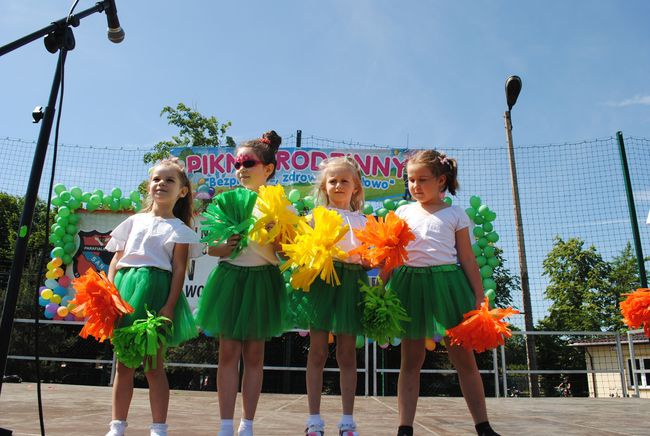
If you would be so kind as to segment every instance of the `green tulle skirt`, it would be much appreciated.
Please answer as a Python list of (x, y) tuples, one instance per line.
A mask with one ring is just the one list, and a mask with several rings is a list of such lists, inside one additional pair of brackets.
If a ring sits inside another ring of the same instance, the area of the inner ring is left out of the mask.
[(292, 296), (292, 311), (296, 316), (293, 321), (298, 328), (320, 330), (331, 332), (335, 334), (358, 335), (363, 334), (362, 320), (363, 314), (363, 298), (360, 288), (359, 281), (368, 284), (368, 275), (361, 265), (341, 262), (335, 262), (335, 269), (341, 283), (339, 286), (330, 285), (318, 277), (311, 286), (309, 292), (295, 291)]
[(403, 266), (396, 269), (386, 286), (396, 293), (411, 320), (402, 322), (405, 332), (401, 337), (409, 339), (444, 337), (447, 329), (454, 327), (462, 321), (464, 314), (475, 308), (475, 296), (463, 271), (458, 265), (440, 265), (428, 267), (413, 267)]
[[(146, 309), (156, 314), (166, 303), (170, 292), (171, 272), (156, 268), (140, 267), (138, 268), (122, 268), (117, 271), (114, 282), (122, 298), (134, 308), (134, 312), (121, 318), (118, 323), (117, 328), (131, 326), (136, 319), (147, 319)], [(168, 340), (168, 346), (174, 347), (198, 335), (198, 331), (185, 295), (182, 291), (174, 308), (173, 335)]]
[(196, 322), (203, 330), (213, 335), (236, 340), (265, 340), (278, 335), (289, 329), (288, 320), (288, 296), (283, 279), (278, 267), (274, 265), (247, 267), (238, 266), (222, 261), (210, 274), (198, 302)]

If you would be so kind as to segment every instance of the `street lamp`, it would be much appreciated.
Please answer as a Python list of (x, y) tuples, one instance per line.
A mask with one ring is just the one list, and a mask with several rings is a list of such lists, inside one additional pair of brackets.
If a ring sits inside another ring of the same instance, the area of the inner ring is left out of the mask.
[[(515, 158), (512, 135), (511, 111), (516, 102), (522, 87), (521, 77), (516, 76), (509, 76), (505, 84), (505, 90), (508, 109), (504, 114), (511, 176), (512, 190), (515, 213), (515, 221), (518, 249), (520, 271), (525, 329), (528, 333), (534, 330), (532, 309), (525, 246), (524, 234), (521, 214)], [(539, 388), (537, 374), (530, 371), (537, 371), (537, 362), (535, 346), (535, 336), (526, 334), (524, 336), (526, 347), (527, 365), (529, 373), (529, 391), (531, 396), (535, 397), (539, 396)]]

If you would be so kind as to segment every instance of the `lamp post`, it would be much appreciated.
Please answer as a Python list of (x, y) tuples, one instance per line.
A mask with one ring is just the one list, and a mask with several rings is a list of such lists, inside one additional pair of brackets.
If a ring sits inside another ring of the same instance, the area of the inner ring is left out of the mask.
[[(517, 76), (511, 76), (506, 80), (505, 87), (506, 98), (508, 109), (504, 115), (509, 158), (511, 179), (515, 215), (515, 219), (520, 271), (525, 329), (529, 333), (534, 330), (527, 263), (524, 235), (521, 212), (516, 167), (512, 135), (511, 110), (516, 102), (522, 87), (522, 80)], [(527, 366), (529, 373), (529, 391), (531, 396), (535, 397), (539, 396), (539, 388), (537, 374), (532, 372), (537, 370), (537, 361), (534, 335), (524, 334), (526, 348)]]

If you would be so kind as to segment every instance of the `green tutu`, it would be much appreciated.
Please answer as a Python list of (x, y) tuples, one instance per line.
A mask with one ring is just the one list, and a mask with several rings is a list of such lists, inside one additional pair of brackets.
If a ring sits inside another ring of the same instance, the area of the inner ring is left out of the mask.
[(287, 328), (288, 296), (281, 273), (276, 265), (268, 265), (249, 267), (238, 266), (222, 261), (210, 274), (199, 299), (196, 320), (201, 329), (213, 335), (236, 340), (264, 340), (281, 335)]
[[(122, 298), (134, 308), (134, 312), (123, 317), (119, 320), (117, 328), (131, 326), (136, 319), (147, 319), (147, 310), (157, 313), (166, 303), (169, 295), (171, 280), (171, 272), (157, 268), (143, 267), (137, 268), (122, 268), (117, 271), (114, 282)], [(198, 335), (198, 331), (185, 295), (181, 292), (174, 308), (173, 331), (172, 337), (168, 339), (167, 346), (174, 347)]]
[[(317, 277), (311, 286), (309, 292), (295, 291), (292, 300), (292, 308), (298, 303), (302, 311), (296, 319), (298, 328), (320, 330), (335, 333), (333, 334), (359, 335), (363, 334), (362, 320), (363, 314), (363, 296), (360, 290), (359, 280), (367, 285), (369, 281), (366, 272), (361, 265), (341, 262), (334, 262), (335, 270), (341, 282), (340, 286), (332, 286)], [(294, 310), (294, 312), (301, 312), (301, 310)]]
[(447, 329), (454, 327), (462, 321), (464, 314), (475, 308), (475, 296), (463, 271), (458, 265), (439, 265), (428, 267), (413, 267), (403, 266), (396, 269), (387, 286), (396, 293), (411, 320), (402, 322), (402, 326), (405, 331), (402, 337), (409, 339), (418, 339), (440, 337), (445, 337)]

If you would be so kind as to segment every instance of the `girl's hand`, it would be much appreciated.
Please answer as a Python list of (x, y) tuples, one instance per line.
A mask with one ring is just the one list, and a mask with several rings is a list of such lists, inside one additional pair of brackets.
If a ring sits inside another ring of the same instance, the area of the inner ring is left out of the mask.
[(158, 315), (159, 316), (163, 316), (173, 321), (174, 313), (174, 309), (173, 307), (169, 307), (166, 305), (159, 310)]
[(475, 309), (480, 309), (484, 301), (484, 294), (480, 294), (482, 295), (476, 295), (475, 298), (476, 298), (475, 305)]
[(229, 257), (241, 239), (241, 235), (237, 234), (230, 237), (225, 243), (214, 246), (210, 246), (207, 251), (208, 255), (218, 257)]

